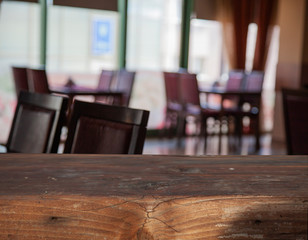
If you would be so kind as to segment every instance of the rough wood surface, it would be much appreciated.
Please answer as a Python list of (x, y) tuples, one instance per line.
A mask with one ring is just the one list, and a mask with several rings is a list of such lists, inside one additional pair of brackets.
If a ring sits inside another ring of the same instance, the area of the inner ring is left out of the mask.
[(308, 192), (308, 156), (226, 156), (212, 157), (170, 156), (84, 155), (2, 154), (0, 158), (0, 239), (87, 239), (149, 239), (274, 239), (285, 240), (296, 239), (303, 240), (307, 239)]

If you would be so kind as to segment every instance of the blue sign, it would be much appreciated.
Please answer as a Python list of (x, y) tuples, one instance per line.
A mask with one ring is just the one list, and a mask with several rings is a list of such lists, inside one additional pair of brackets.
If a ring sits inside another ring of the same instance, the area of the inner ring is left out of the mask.
[(93, 34), (92, 51), (94, 55), (100, 55), (108, 53), (110, 53), (112, 49), (112, 36), (111, 32), (112, 30), (111, 28), (112, 24), (110, 20), (106, 19), (107, 20), (97, 19), (99, 20), (94, 20), (93, 25)]

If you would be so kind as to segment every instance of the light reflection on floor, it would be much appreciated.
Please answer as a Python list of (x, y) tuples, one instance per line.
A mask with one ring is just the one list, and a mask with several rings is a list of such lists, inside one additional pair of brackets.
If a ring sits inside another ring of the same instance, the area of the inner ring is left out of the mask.
[(152, 138), (146, 139), (144, 147), (143, 154), (147, 154), (174, 155), (286, 155), (285, 145), (281, 143), (272, 143), (270, 134), (266, 134), (261, 137), (260, 141), (261, 147), (257, 153), (254, 149), (255, 140), (253, 136), (244, 136), (242, 142), (241, 147), (238, 147), (239, 145), (237, 141), (233, 137), (222, 136), (219, 150), (219, 137), (216, 135), (208, 137), (206, 149), (205, 150), (204, 144), (204, 140), (197, 137), (188, 137), (184, 138), (179, 142), (174, 138)]

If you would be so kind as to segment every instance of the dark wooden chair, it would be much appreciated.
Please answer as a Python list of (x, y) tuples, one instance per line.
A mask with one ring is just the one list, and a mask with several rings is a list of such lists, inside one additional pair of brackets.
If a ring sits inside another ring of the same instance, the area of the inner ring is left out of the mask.
[(116, 101), (112, 104), (117, 104), (125, 106), (129, 106), (129, 104), (131, 96), (134, 83), (135, 77), (136, 72), (132, 71), (127, 71), (126, 69), (122, 69), (118, 71), (116, 81), (114, 88), (114, 90), (123, 92), (122, 103), (116, 102)]
[(109, 90), (111, 86), (113, 78), (114, 78), (115, 72), (116, 71), (108, 70), (102, 70), (100, 75), (98, 84), (97, 88), (101, 90)]
[(26, 153), (57, 153), (60, 138), (61, 130), (65, 120), (65, 113), (68, 103), (68, 99), (62, 97), (50, 95), (25, 92), (21, 92), (19, 96), (15, 113), (8, 140), (6, 146), (7, 152)]
[(29, 88), (31, 92), (42, 93), (48, 94), (51, 93), (48, 82), (47, 75), (45, 69), (32, 69), (28, 68), (27, 71), (28, 76)]
[[(180, 124), (185, 125), (185, 121), (184, 119), (188, 116), (194, 116), (196, 120), (200, 122), (200, 132), (205, 138), (205, 149), (208, 135), (209, 129), (215, 129), (215, 126), (219, 125), (219, 140), (221, 137), (222, 132), (221, 130), (223, 124), (229, 124), (229, 120), (232, 115), (233, 117), (235, 113), (239, 108), (240, 98), (236, 95), (231, 92), (238, 92), (242, 88), (245, 74), (240, 70), (230, 71), (228, 80), (224, 89), (216, 89), (213, 86), (213, 91), (205, 91), (199, 90), (198, 83), (197, 79), (195, 74), (185, 73), (180, 73), (180, 88), (182, 101), (184, 105), (183, 117)], [(219, 104), (209, 104), (209, 94), (220, 95), (220, 100)], [(200, 102), (200, 93), (206, 94), (205, 102)], [(212, 128), (208, 123), (209, 117), (214, 119)], [(220, 94), (222, 90), (224, 94)], [(220, 141), (219, 143), (219, 150), (220, 148)]]
[(282, 89), (283, 102), (284, 116), (285, 128), (287, 148), (287, 153), (290, 155), (308, 155), (308, 90), (304, 89), (301, 90), (297, 89)]
[(207, 120), (211, 117), (217, 119), (220, 117), (220, 110), (210, 108), (204, 105), (201, 105), (199, 88), (197, 79), (196, 74), (185, 72), (181, 72), (179, 82), (181, 100), (183, 104), (183, 109), (181, 117), (180, 115), (179, 132), (178, 136), (181, 137), (185, 130), (186, 120), (188, 116), (194, 117), (196, 123), (200, 125), (200, 134), (207, 136)]
[[(111, 85), (113, 81), (115, 75), (115, 71), (109, 70), (102, 70), (100, 75), (98, 84), (97, 89), (107, 91), (111, 89)], [(111, 96), (95, 96), (95, 101), (97, 102), (108, 103), (112, 103), (114, 100), (115, 99)]]
[(167, 135), (171, 136), (170, 131), (171, 133), (172, 129), (177, 129), (178, 124), (179, 122), (179, 118), (183, 110), (179, 88), (179, 79), (180, 73), (174, 72), (163, 72), (165, 86), (166, 102), (166, 108), (165, 119), (164, 130), (170, 134)]
[(25, 67), (12, 66), (12, 70), (15, 87), (15, 90), (17, 98), (18, 98), (20, 92), (23, 91), (29, 91), (28, 79), (27, 72), (27, 68)]
[(82, 102), (75, 99), (71, 120), (68, 129), (68, 135), (64, 151), (66, 153), (77, 153), (100, 154), (142, 154), (146, 134), (146, 130), (149, 114), (149, 112), (144, 110), (133, 109), (121, 106), (108, 105), (97, 103)]

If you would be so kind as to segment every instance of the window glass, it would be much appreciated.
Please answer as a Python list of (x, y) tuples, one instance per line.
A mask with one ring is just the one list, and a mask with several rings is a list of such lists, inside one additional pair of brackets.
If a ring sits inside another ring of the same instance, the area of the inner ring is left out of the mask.
[(223, 56), (222, 52), (223, 48), (222, 37), (222, 27), (220, 23), (216, 21), (203, 20), (197, 19), (193, 19), (191, 22), (189, 54), (189, 71), (198, 74), (198, 80), (210, 83), (216, 80), (220, 77), (223, 70), (222, 68)]
[(82, 84), (95, 85), (97, 82), (97, 76), (102, 69), (111, 69), (113, 70), (117, 68), (118, 56), (117, 48), (118, 42), (118, 12), (69, 7), (55, 6), (49, 6), (48, 13), (48, 38), (47, 43), (48, 47), (47, 52), (47, 69), (49, 74), (50, 80), (52, 84), (62, 84), (69, 74), (76, 81)]
[(181, 12), (182, 0), (130, 0), (128, 7), (128, 27), (127, 50), (127, 67), (132, 69), (155, 70), (178, 70), (179, 63), (181, 20)]
[(126, 67), (129, 69), (138, 71), (137, 72), (130, 105), (132, 107), (151, 110), (151, 112), (148, 124), (148, 129), (155, 129), (162, 128), (164, 125), (165, 93), (163, 76), (162, 71), (178, 71), (179, 67), (180, 49), (181, 24), (182, 6), (182, 0), (128, 0), (128, 23)]
[(1, 2), (0, 11), (0, 142), (6, 142), (12, 119), (16, 100), (16, 97), (14, 84), (11, 67), (13, 65), (39, 65), (39, 40), (40, 6), (34, 3), (7, 1)]

